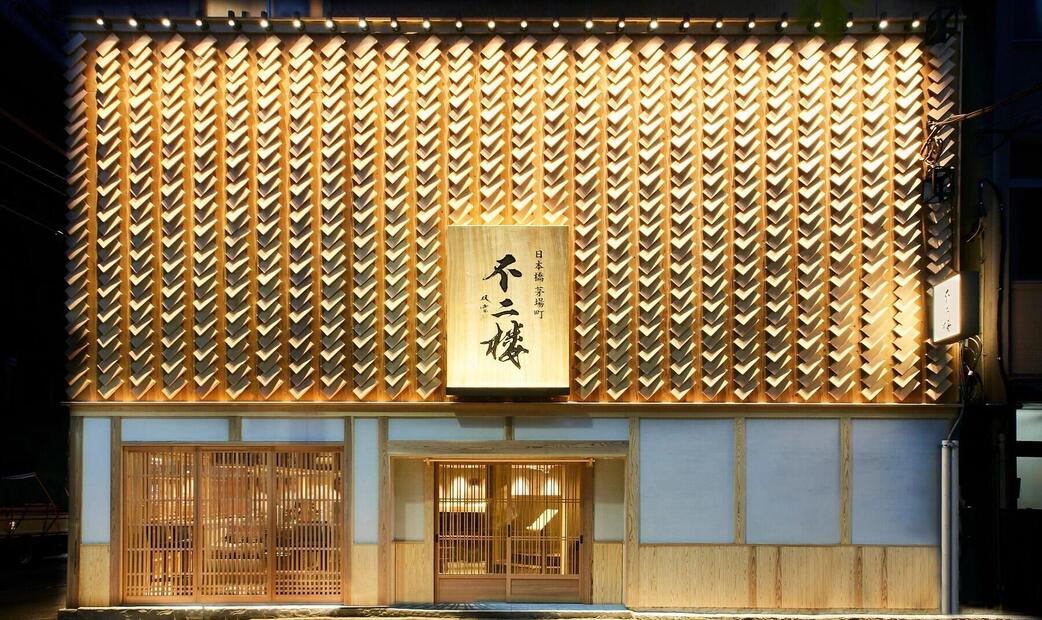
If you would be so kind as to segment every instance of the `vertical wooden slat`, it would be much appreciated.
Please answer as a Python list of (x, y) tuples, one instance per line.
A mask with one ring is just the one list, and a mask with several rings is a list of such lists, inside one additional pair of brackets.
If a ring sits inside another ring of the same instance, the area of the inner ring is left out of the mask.
[(124, 503), (123, 498), (123, 454), (121, 424), (121, 418), (113, 417), (110, 421), (110, 465), (111, 469), (110, 480), (110, 559), (109, 600), (113, 605), (123, 600), (122, 584), (123, 514)]
[(624, 560), (623, 575), (624, 581), (623, 604), (628, 607), (638, 607), (641, 603), (639, 588), (639, 574), (640, 504), (639, 483), (640, 469), (639, 465), (640, 453), (640, 418), (632, 416), (629, 420), (629, 439), (627, 455), (624, 497)]
[(734, 544), (745, 544), (746, 504), (746, 418), (737, 416), (734, 421)]
[(83, 418), (79, 417), (70, 417), (68, 462), (69, 480), (69, 499), (67, 566), (66, 570), (67, 578), (66, 607), (75, 608), (79, 606), (79, 588), (80, 552), (82, 537), (82, 471), (83, 449)]

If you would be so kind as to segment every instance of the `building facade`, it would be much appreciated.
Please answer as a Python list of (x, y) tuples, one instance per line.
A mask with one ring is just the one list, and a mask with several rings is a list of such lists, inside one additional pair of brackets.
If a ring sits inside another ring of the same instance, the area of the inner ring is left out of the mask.
[[(928, 288), (956, 272), (957, 248), (953, 202), (922, 203), (923, 152), (950, 165), (958, 153), (955, 128), (927, 129), (953, 111), (958, 93), (959, 36), (929, 43), (910, 20), (856, 24), (838, 38), (730, 20), (715, 32), (710, 21), (683, 29), (679, 18), (620, 34), (612, 20), (492, 28), (406, 20), (399, 33), (378, 19), (364, 33), (352, 22), (331, 33), (320, 20), (271, 28), (243, 19), (138, 28), (83, 22), (68, 44), (69, 228), (68, 303), (73, 482), (70, 605), (296, 602), (371, 605), (498, 600), (619, 604), (633, 608), (937, 610), (942, 607), (941, 446), (959, 409), (955, 347), (929, 343)], [(497, 299), (501, 292), (532, 274), (524, 298)], [(492, 294), (493, 313), (476, 300), (482, 285)]]

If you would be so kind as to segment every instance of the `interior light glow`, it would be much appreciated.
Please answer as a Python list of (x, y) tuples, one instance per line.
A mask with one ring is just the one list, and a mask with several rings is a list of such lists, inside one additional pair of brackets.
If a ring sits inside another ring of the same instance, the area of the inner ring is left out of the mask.
[(648, 26), (649, 30), (655, 31), (658, 27), (658, 22), (657, 18), (652, 18), (649, 23)]
[(421, 23), (421, 28), (422, 26), (423, 30), (428, 31), (431, 29), (431, 23), (429, 19), (428, 18), (424, 18)]
[(594, 23), (592, 19), (587, 19), (584, 24), (584, 26), (585, 30), (589, 31), (593, 29), (594, 25)]
[(541, 513), (526, 529), (530, 531), (542, 531), (560, 510), (557, 509), (548, 508)]

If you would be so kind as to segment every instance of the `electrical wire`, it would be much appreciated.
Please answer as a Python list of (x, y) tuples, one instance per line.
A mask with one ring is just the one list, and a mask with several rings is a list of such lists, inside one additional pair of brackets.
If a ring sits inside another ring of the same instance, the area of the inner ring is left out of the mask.
[(2, 160), (0, 160), (0, 165), (1, 165), (19, 174), (56, 193), (62, 196), (65, 196), (65, 191), (57, 188), (42, 180)]
[(19, 218), (29, 222), (57, 236), (64, 237), (66, 233), (65, 232), (54, 228), (3, 203), (0, 203), (0, 209), (1, 209), (14, 215)]
[(66, 181), (65, 176), (55, 172), (41, 164), (40, 164), (29, 158), (24, 156), (17, 152), (1, 144), (0, 145), (0, 149), (1, 149), (13, 155), (46, 173), (56, 178), (63, 183)]

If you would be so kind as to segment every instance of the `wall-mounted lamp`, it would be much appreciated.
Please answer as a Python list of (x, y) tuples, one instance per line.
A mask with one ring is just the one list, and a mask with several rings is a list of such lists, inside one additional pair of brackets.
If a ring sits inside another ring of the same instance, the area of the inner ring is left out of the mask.
[(931, 343), (936, 344), (946, 344), (965, 339), (978, 334), (980, 330), (979, 315), (979, 274), (975, 272), (962, 272), (954, 275), (933, 286), (931, 290)]

